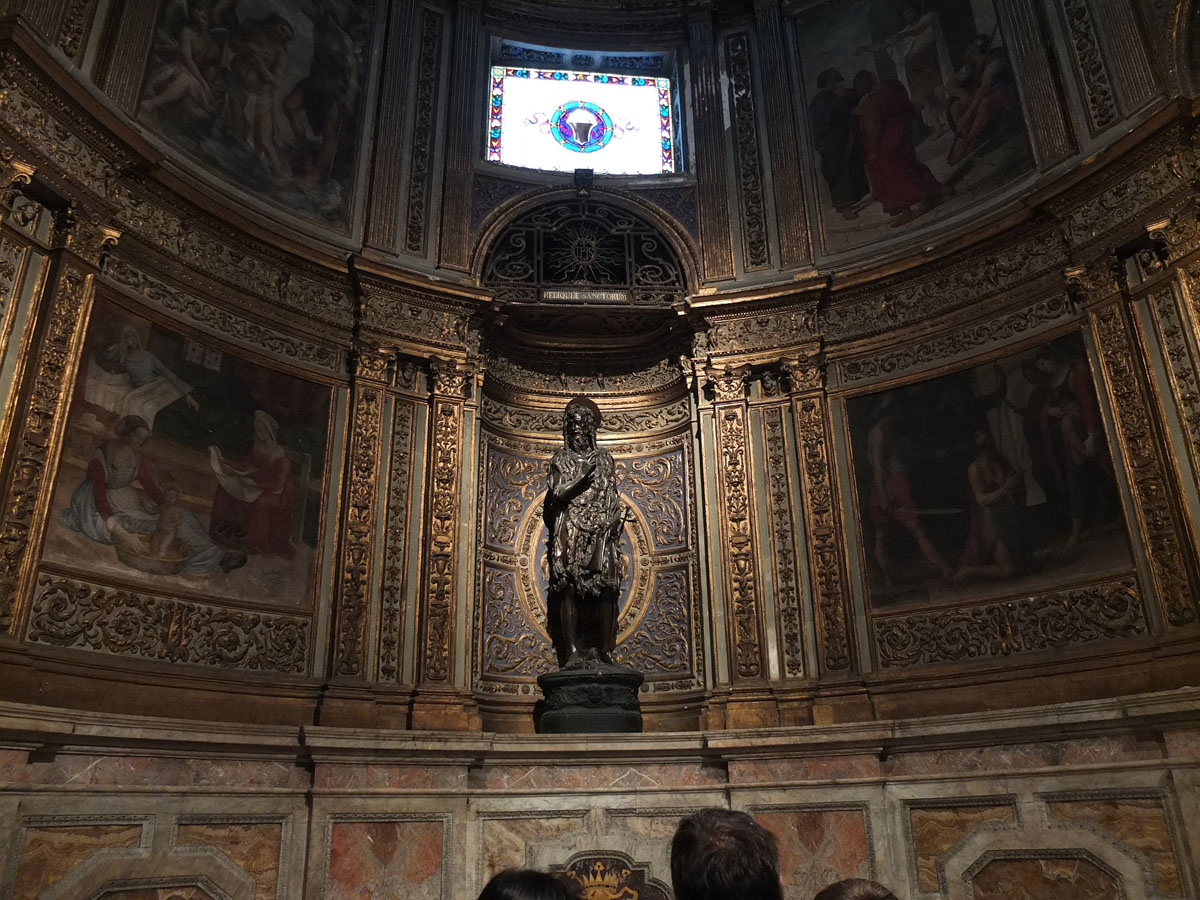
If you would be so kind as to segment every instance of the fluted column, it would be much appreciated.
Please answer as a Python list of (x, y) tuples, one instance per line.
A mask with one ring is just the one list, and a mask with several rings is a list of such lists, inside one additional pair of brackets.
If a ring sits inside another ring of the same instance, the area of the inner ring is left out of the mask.
[(726, 174), (725, 128), (713, 24), (714, 9), (711, 0), (689, 0), (689, 44), (693, 118), (695, 127), (695, 161), (698, 192), (700, 240), (703, 256), (703, 273), (705, 281), (733, 278), (733, 268)]

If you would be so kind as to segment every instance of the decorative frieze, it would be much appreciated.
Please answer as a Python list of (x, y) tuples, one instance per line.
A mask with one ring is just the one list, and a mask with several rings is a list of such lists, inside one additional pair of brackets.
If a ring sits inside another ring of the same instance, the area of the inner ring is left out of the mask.
[(963, 608), (877, 618), (872, 625), (879, 665), (889, 668), (1005, 657), (1015, 654), (1051, 650), (1100, 641), (1134, 637), (1146, 633), (1147, 625), (1143, 603), (1133, 578), (1129, 578), (1036, 596)]
[(177, 289), (123, 260), (116, 258), (109, 261), (105, 274), (109, 280), (130, 289), (151, 305), (186, 319), (193, 324), (223, 338), (249, 346), (271, 355), (338, 374), (344, 372), (345, 362), (343, 353), (337, 348), (306, 341), (275, 328), (265, 326)]
[(1015, 338), (1076, 317), (1072, 303), (1064, 292), (1036, 302), (1027, 307), (985, 320), (947, 334), (923, 340), (904, 342), (899, 346), (865, 356), (837, 362), (839, 384), (853, 384), (881, 379), (944, 363), (980, 348), (998, 345)]
[(751, 66), (749, 39), (745, 33), (729, 36), (726, 41), (738, 192), (743, 263), (746, 272), (769, 268), (771, 264), (762, 163)]
[(1165, 605), (1169, 624), (1182, 627), (1197, 620), (1197, 608), (1191, 583), (1189, 562), (1185, 555), (1186, 529), (1174, 500), (1178, 491), (1170, 482), (1157, 448), (1157, 434), (1151, 421), (1139, 374), (1140, 368), (1123, 311), (1118, 303), (1113, 303), (1093, 313), (1093, 328), (1114, 409), (1118, 433), (1125, 452), (1126, 464), (1136, 509), (1146, 543), (1150, 565), (1159, 598)]
[[(687, 400), (683, 399), (668, 405), (644, 409), (603, 411), (601, 435), (614, 434), (633, 434), (659, 432), (684, 425), (690, 420), (690, 408)], [(484, 420), (497, 429), (559, 439), (562, 422), (562, 412), (555, 410), (538, 410), (506, 404), (489, 396), (484, 396), (481, 401), (481, 413)]]
[(349, 451), (342, 514), (342, 532), (337, 610), (337, 642), (335, 650), (335, 672), (342, 676), (362, 676), (365, 671), (365, 633), (375, 551), (375, 535), (379, 484), (378, 469), (382, 451), (382, 410), (390, 360), (388, 355), (368, 350), (358, 355), (351, 391), (352, 397)]
[(708, 322), (707, 347), (710, 356), (741, 355), (772, 350), (785, 350), (811, 342), (815, 337), (816, 303), (809, 303), (799, 307), (795, 306), (753, 315), (715, 317)]
[(231, 610), (207, 604), (90, 584), (42, 571), (38, 576), (26, 637), (30, 642), (178, 663), (247, 670), (299, 674), (305, 672), (309, 653), (310, 621), (302, 617)]

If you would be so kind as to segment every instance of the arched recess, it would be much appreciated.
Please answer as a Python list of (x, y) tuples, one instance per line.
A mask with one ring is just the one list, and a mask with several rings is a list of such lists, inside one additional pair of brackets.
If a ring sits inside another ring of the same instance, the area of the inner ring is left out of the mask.
[[(535, 271), (530, 283), (539, 287), (557, 284), (584, 284), (596, 290), (624, 289), (631, 295), (625, 304), (613, 299), (613, 305), (644, 306), (651, 304), (656, 288), (668, 288), (680, 301), (698, 291), (698, 269), (696, 249), (680, 225), (653, 205), (624, 195), (594, 189), (586, 192), (554, 189), (517, 197), (491, 215), (476, 246), (472, 261), (472, 272), (478, 284), (495, 289), (517, 282), (515, 278), (498, 276), (488, 269), (505, 249), (543, 251), (570, 259), (534, 259), (534, 263), (556, 267)], [(605, 272), (604, 260), (578, 257), (580, 247), (611, 252), (623, 245), (628, 251), (629, 276), (622, 285), (614, 278), (588, 278)], [(547, 239), (545, 243), (530, 248), (517, 247), (522, 235), (534, 235)], [(666, 264), (679, 273), (677, 290), (658, 270)]]

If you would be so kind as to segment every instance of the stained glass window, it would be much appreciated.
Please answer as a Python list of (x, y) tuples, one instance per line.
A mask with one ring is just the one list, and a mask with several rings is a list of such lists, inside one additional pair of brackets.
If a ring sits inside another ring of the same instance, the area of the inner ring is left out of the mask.
[(568, 172), (587, 167), (601, 174), (644, 175), (675, 172), (675, 155), (670, 78), (495, 66), (491, 71), (488, 146), (488, 160), (504, 164), (544, 170)]

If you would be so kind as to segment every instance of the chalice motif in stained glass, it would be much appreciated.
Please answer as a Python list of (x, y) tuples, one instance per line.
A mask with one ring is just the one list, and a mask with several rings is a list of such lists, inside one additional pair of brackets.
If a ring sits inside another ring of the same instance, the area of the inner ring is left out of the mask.
[(612, 118), (604, 109), (595, 103), (577, 100), (564, 103), (552, 115), (550, 121), (551, 133), (558, 142), (568, 149), (578, 152), (587, 153), (596, 151), (607, 145), (613, 139), (614, 131)]

